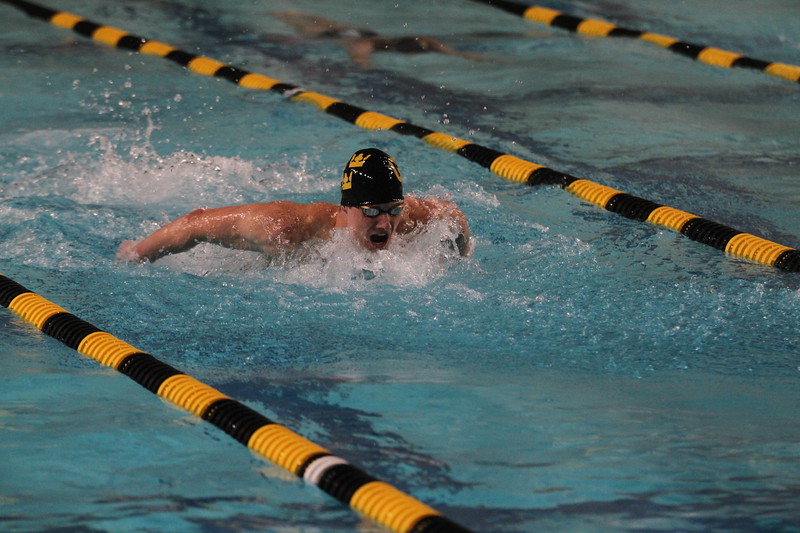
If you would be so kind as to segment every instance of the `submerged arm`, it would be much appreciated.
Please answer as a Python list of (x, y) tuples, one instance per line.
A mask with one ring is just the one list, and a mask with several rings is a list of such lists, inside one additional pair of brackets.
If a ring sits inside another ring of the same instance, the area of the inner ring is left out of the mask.
[(427, 37), (421, 37), (420, 39), (429, 49), (443, 54), (461, 57), (467, 59), (478, 61), (490, 61), (491, 59), (481, 55), (468, 53), (459, 51), (437, 40)]
[(348, 51), (352, 60), (362, 67), (367, 68), (372, 67), (372, 54), (375, 48), (371, 38), (359, 38), (349, 43), (347, 46)]

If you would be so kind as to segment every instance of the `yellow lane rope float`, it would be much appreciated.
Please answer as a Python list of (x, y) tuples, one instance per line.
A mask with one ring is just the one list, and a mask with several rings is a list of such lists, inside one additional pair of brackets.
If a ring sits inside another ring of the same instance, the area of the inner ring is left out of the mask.
[(291, 100), (311, 103), (327, 113), (365, 129), (392, 131), (399, 134), (417, 137), (429, 145), (455, 153), (488, 169), (499, 177), (531, 185), (557, 185), (569, 192), (600, 207), (634, 220), (646, 221), (667, 227), (683, 234), (691, 239), (757, 262), (791, 272), (800, 272), (800, 251), (766, 240), (700, 217), (671, 208), (536, 164), (477, 144), (346, 103), (339, 100), (205, 57), (183, 51), (169, 45), (130, 34), (124, 31), (95, 23), (76, 15), (57, 11), (22, 0), (0, 0), (21, 9), (31, 16), (74, 31), (82, 35), (115, 47), (159, 56), (175, 62), (197, 73), (222, 78), (243, 87), (278, 92)]
[(0, 273), (0, 305), (9, 309), (43, 332), (82, 354), (122, 373), (157, 395), (209, 422), (263, 457), (320, 489), (377, 523), (397, 533), (469, 533), (468, 529), (450, 520), (437, 511), (386, 483), (382, 482), (325, 449), (282, 426), (235, 400), (84, 321)]
[(590, 36), (601, 37), (620, 37), (638, 39), (663, 47), (673, 52), (714, 66), (726, 68), (746, 68), (756, 70), (794, 82), (800, 82), (800, 66), (762, 60), (708, 46), (686, 42), (670, 37), (649, 32), (625, 28), (605, 21), (581, 18), (545, 7), (528, 5), (504, 0), (474, 0), (503, 10), (535, 22)]

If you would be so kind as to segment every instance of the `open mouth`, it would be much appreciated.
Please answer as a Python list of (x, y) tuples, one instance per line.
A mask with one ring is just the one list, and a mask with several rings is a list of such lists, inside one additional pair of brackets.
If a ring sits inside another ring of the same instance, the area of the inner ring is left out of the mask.
[(371, 243), (372, 242), (376, 244), (385, 244), (388, 240), (388, 235), (386, 234), (375, 234), (370, 236)]

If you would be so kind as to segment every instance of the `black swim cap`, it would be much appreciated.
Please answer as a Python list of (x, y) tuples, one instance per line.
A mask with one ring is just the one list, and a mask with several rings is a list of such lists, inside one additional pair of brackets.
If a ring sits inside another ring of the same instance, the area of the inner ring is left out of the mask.
[(341, 205), (353, 207), (398, 202), (403, 200), (403, 194), (402, 179), (395, 162), (389, 155), (382, 151), (374, 148), (367, 148), (355, 152), (343, 170)]

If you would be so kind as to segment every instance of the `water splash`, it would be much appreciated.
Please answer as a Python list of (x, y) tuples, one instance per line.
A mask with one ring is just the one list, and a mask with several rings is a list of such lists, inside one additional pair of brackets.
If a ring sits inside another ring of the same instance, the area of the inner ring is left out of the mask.
[(186, 205), (187, 209), (207, 205), (212, 206), (255, 201), (266, 201), (281, 194), (300, 194), (326, 191), (336, 184), (327, 176), (317, 176), (307, 170), (311, 162), (307, 156), (292, 159), (279, 155), (277, 159), (259, 162), (233, 157), (200, 154), (182, 150), (160, 156), (151, 143), (151, 137), (156, 128), (149, 119), (144, 130), (113, 129), (37, 130), (15, 137), (13, 144), (20, 146), (19, 152), (24, 153), (13, 167), (14, 175), (0, 186), (0, 191), (6, 197), (29, 197), (55, 195), (83, 204), (134, 206), (150, 206), (164, 204), (175, 206)]
[(449, 269), (460, 261), (458, 252), (448, 243), (456, 237), (445, 222), (436, 222), (411, 235), (396, 235), (390, 249), (372, 252), (359, 247), (346, 229), (337, 230), (330, 240), (311, 242), (293, 254), (269, 258), (258, 253), (228, 250), (213, 245), (203, 244), (186, 253), (161, 258), (152, 268), (163, 267), (199, 276), (240, 276), (262, 284), (266, 279), (285, 285), (296, 285), (336, 293), (373, 290), (388, 286), (395, 287), (423, 287), (446, 275)]

